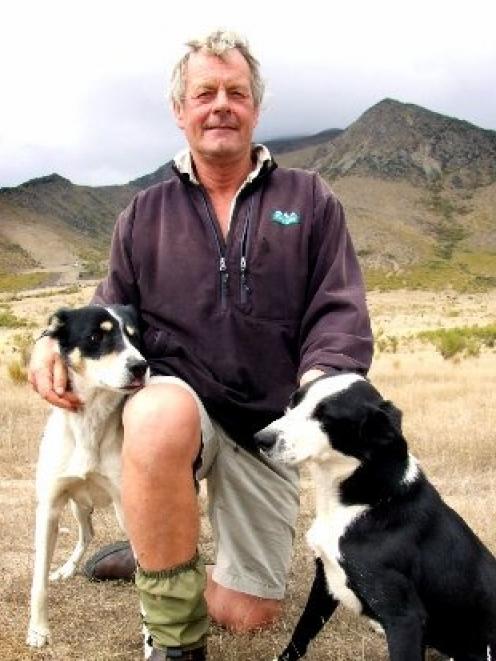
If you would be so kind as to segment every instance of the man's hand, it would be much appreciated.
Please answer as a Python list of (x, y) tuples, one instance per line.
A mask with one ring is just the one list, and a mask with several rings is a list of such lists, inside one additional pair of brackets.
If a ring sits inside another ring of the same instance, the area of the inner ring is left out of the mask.
[(65, 409), (75, 411), (82, 405), (78, 397), (71, 392), (66, 390), (68, 378), (67, 369), (59, 354), (57, 341), (49, 337), (42, 337), (34, 346), (28, 370), (28, 379), (34, 390), (43, 398), (51, 404)]
[(325, 373), (324, 371), (317, 369), (311, 369), (306, 372), (301, 376), (300, 381), (300, 386), (302, 386), (309, 382), (314, 380), (319, 377), (324, 375)]

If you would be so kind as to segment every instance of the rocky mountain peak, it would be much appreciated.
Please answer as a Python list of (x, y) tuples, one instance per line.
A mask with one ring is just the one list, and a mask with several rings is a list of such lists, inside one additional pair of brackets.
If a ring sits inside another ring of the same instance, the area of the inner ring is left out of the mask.
[(481, 129), (467, 122), (442, 115), (413, 104), (408, 104), (387, 98), (371, 107), (341, 135), (334, 139), (324, 157), (316, 166), (323, 174), (333, 178), (350, 174), (370, 175), (395, 179), (406, 179), (414, 183), (432, 183), (441, 182), (455, 188), (472, 188), (491, 183), (496, 180), (496, 132)]

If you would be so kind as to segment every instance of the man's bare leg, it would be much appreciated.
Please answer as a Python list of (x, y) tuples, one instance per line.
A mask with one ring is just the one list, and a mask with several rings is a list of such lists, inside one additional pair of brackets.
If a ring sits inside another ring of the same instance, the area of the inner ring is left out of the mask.
[[(148, 570), (160, 571), (174, 567), (190, 560), (196, 552), (199, 533), (199, 511), (193, 477), (192, 466), (199, 452), (201, 435), (199, 412), (194, 398), (183, 388), (174, 384), (150, 384), (128, 401), (124, 413), (123, 482), (123, 505), (127, 530), (140, 566)], [(280, 613), (281, 601), (260, 598), (223, 587), (213, 581), (209, 574), (205, 595), (210, 616), (219, 624), (235, 631), (242, 632), (270, 626)]]
[(278, 619), (281, 613), (282, 604), (280, 600), (262, 598), (233, 590), (220, 585), (211, 578), (213, 567), (209, 566), (207, 570), (207, 588), (205, 593), (209, 615), (217, 624), (237, 633), (241, 633), (268, 628)]
[(199, 513), (192, 468), (200, 447), (200, 420), (197, 405), (193, 398), (184, 388), (170, 384), (152, 384), (143, 389), (127, 402), (124, 412), (124, 432), (122, 484), (123, 506), (127, 530), (140, 566), (148, 570), (161, 570), (176, 566), (189, 560), (196, 554), (199, 531)]

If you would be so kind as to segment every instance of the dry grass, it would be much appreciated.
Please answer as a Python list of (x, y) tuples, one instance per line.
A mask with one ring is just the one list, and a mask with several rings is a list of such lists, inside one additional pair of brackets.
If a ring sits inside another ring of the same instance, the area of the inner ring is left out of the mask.
[[(120, 659), (129, 661), (141, 658), (138, 609), (132, 586), (90, 584), (81, 577), (50, 587), (50, 609), (54, 644), (44, 652), (30, 651), (23, 644), (28, 616), (29, 590), (33, 552), (34, 498), (33, 480), (38, 440), (48, 408), (24, 386), (15, 386), (0, 373), (0, 493), (2, 531), (0, 565), (5, 584), (0, 597), (0, 659), (26, 659), (67, 661)], [(395, 353), (379, 353), (370, 375), (376, 385), (404, 411), (404, 429), (412, 449), (449, 504), (458, 510), (490, 548), (496, 551), (496, 530), (493, 523), (496, 507), (496, 354), (492, 352), (456, 363), (444, 360), (432, 348), (420, 345), (403, 346), (401, 341)], [(491, 323), (496, 317), (496, 302), (487, 295), (468, 297), (397, 292), (371, 295), (370, 302), (375, 330), (402, 339), (414, 331), (442, 326)], [(302, 506), (284, 618), (273, 630), (252, 635), (233, 636), (213, 626), (209, 642), (210, 658), (216, 661), (256, 661), (273, 657), (285, 644), (305, 603), (314, 568), (302, 537), (311, 519), (312, 495), (307, 475), (303, 477)], [(385, 641), (360, 620), (340, 609), (307, 657), (311, 661), (356, 661), (361, 659), (376, 661), (386, 658)], [(41, 326), (50, 312), (62, 304), (81, 304), (89, 299), (90, 290), (72, 294), (62, 294), (51, 299), (28, 298), (12, 303), (13, 313), (28, 317)], [(120, 537), (111, 511), (98, 512), (95, 517), (96, 538), (91, 549)], [(75, 530), (68, 512), (64, 517), (55, 560), (59, 563), (74, 544)], [(10, 355), (13, 330), (0, 333), (0, 362)], [(204, 520), (202, 548), (207, 556), (211, 555), (208, 527)]]

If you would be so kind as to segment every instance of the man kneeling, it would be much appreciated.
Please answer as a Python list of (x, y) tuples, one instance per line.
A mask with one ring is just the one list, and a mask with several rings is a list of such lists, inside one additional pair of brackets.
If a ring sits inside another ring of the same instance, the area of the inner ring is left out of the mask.
[[(339, 202), (315, 173), (278, 168), (264, 145), (252, 145), (252, 136), (259, 114), (264, 89), (258, 66), (244, 39), (232, 33), (217, 32), (194, 42), (173, 71), (171, 101), (177, 124), (185, 133), (189, 148), (178, 155), (162, 182), (138, 194), (117, 221), (113, 237), (108, 278), (98, 287), (93, 303), (131, 303), (141, 312), (142, 352), (151, 368), (152, 380), (126, 403), (123, 416), (124, 429), (122, 497), (126, 527), (138, 564), (136, 580), (153, 659), (204, 659), (208, 615), (233, 630), (244, 631), (269, 625), (277, 617), (285, 591), (298, 505), (298, 481), (295, 469), (278, 467), (256, 453), (252, 434), (282, 415), (292, 391), (303, 381), (339, 369), (367, 372), (371, 356), (371, 335), (361, 275)], [(67, 378), (49, 338), (42, 338), (33, 355), (31, 373), (32, 384), (49, 402), (70, 408), (79, 405), (65, 388)], [(199, 516), (194, 480), (207, 478), (210, 516), (215, 539), (215, 565), (209, 575), (198, 556)], [(89, 573), (95, 578), (118, 577), (135, 573), (131, 550), (117, 546), (90, 561)]]

